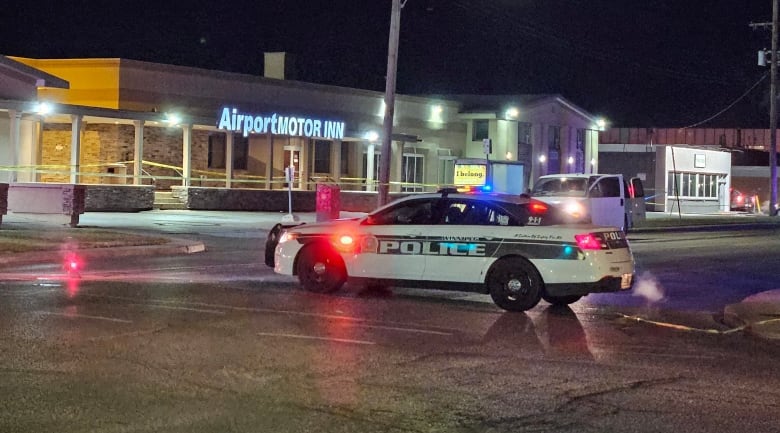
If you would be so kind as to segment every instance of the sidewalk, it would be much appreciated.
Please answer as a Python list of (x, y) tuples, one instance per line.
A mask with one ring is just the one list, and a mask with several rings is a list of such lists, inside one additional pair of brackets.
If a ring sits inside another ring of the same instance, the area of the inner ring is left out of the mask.
[[(183, 210), (155, 210), (135, 213), (86, 213), (81, 216), (79, 226), (116, 231), (119, 236), (124, 230), (170, 238), (167, 244), (85, 249), (78, 252), (86, 258), (160, 254), (187, 254), (205, 251), (205, 245), (197, 239), (197, 235), (226, 236), (251, 236), (264, 239), (268, 230), (284, 219), (285, 213), (263, 212), (197, 211)], [(647, 220), (629, 233), (629, 239), (633, 233), (679, 230), (717, 230), (719, 226), (728, 225), (732, 228), (747, 228), (759, 226), (775, 225), (780, 229), (780, 217), (731, 212), (708, 215), (673, 214), (648, 212)], [(736, 304), (726, 306), (723, 315), (726, 324), (762, 339), (780, 341), (780, 289), (753, 295)], [(17, 214), (4, 215), (0, 231), (28, 229), (41, 230), (79, 230), (59, 223)], [(11, 254), (0, 252), (0, 279), (2, 279), (2, 267), (21, 264), (38, 263), (60, 260), (63, 252), (50, 250), (27, 253)], [(316, 214), (312, 212), (294, 213), (299, 223), (311, 223), (316, 221)], [(340, 218), (358, 217), (365, 214), (353, 212), (341, 212)]]

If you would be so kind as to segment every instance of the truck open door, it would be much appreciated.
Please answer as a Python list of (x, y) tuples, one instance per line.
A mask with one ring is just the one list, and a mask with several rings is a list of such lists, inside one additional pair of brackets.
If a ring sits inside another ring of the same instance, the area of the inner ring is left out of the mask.
[(642, 223), (646, 218), (646, 211), (645, 194), (642, 181), (639, 177), (632, 177), (627, 184), (627, 204), (626, 209), (630, 228)]
[(626, 205), (626, 201), (620, 175), (608, 175), (597, 177), (595, 176), (591, 178), (588, 194), (589, 213), (594, 224), (606, 226), (613, 226), (623, 230), (627, 230), (626, 224), (627, 218), (624, 210)]

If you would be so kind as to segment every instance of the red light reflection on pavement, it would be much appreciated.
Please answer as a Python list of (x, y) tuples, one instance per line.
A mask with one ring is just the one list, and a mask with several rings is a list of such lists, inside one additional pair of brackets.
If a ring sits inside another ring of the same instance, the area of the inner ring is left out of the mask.
[(326, 342), (325, 350), (321, 350), (312, 354), (313, 360), (313, 366), (332, 365), (342, 366), (341, 374), (336, 376), (317, 374), (316, 385), (320, 395), (328, 404), (356, 406), (360, 401), (358, 397), (359, 391), (358, 384), (361, 378), (363, 370), (360, 364), (360, 355), (361, 345), (344, 343), (343, 341), (363, 340), (358, 333), (361, 328), (356, 326), (355, 317), (360, 317), (359, 312), (354, 311), (354, 305), (341, 299), (325, 297), (316, 300), (316, 312), (329, 317), (316, 322), (321, 326), (320, 332), (325, 336), (332, 339)]
[(65, 288), (68, 299), (72, 299), (76, 297), (79, 292), (81, 279), (77, 276), (68, 275), (64, 280), (66, 286)]

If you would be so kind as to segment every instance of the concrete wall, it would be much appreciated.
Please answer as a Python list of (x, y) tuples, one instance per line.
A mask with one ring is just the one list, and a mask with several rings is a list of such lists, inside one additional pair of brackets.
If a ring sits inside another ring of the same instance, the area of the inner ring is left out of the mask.
[(8, 210), (14, 213), (20, 213), (38, 215), (65, 216), (62, 222), (68, 222), (74, 228), (78, 223), (79, 217), (85, 210), (86, 187), (82, 185), (46, 183), (17, 183), (9, 185), (8, 200)]

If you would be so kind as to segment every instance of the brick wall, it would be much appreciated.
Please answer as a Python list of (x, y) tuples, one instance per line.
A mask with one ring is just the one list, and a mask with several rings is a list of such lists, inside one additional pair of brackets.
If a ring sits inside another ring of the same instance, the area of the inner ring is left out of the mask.
[[(106, 176), (112, 163), (133, 161), (134, 155), (135, 130), (133, 125), (117, 124), (85, 124), (82, 132), (80, 161), (82, 176), (79, 183), (89, 184), (132, 183), (131, 177), (121, 178)], [(181, 185), (182, 149), (183, 136), (181, 127), (158, 127), (145, 125), (143, 160), (177, 167), (179, 172), (172, 169), (145, 165), (144, 170), (149, 174), (156, 177), (155, 182), (157, 189), (169, 189), (171, 185)], [(44, 128), (42, 140), (42, 164), (48, 166), (45, 170), (61, 173), (42, 173), (40, 180), (44, 182), (69, 182), (71, 146), (71, 124), (46, 123)], [(192, 152), (191, 165), (193, 172), (193, 178), (196, 182), (202, 172), (208, 176), (215, 176), (206, 172), (208, 157), (208, 131), (194, 130), (192, 134)], [(126, 163), (126, 174), (132, 174), (132, 163)], [(143, 184), (152, 184), (152, 180), (145, 180)]]
[(7, 214), (8, 202), (8, 194), (9, 184), (5, 183), (0, 183), (0, 221), (2, 221), (2, 215)]
[(88, 185), (86, 188), (86, 198), (85, 203), (86, 211), (90, 212), (99, 211), (122, 212), (133, 212), (153, 209), (155, 187), (150, 185)]
[[(288, 212), (288, 192), (283, 190), (234, 189), (195, 187), (186, 188), (180, 187), (173, 187), (173, 194), (186, 204), (187, 208), (193, 210), (222, 210)], [(340, 211), (367, 212), (374, 210), (377, 206), (377, 193), (339, 191)], [(316, 191), (292, 191), (292, 202), (293, 212), (316, 212)], [(390, 200), (394, 200), (405, 196), (407, 194), (390, 194)]]

